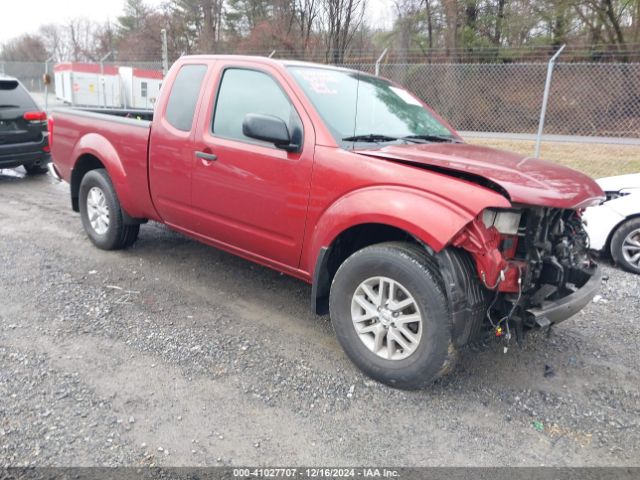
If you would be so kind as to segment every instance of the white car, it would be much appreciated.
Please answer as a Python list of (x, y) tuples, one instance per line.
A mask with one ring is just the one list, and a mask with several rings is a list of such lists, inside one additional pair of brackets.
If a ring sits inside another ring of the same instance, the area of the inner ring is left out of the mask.
[(601, 205), (587, 209), (583, 217), (590, 240), (590, 248), (610, 254), (616, 264), (628, 271), (640, 274), (640, 173), (620, 176), (602, 178), (596, 181), (606, 193), (607, 199)]

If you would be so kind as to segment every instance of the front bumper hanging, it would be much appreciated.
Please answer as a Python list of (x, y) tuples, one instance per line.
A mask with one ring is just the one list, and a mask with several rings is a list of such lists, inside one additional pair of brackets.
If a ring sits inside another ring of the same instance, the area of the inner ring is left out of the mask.
[(574, 292), (564, 297), (554, 300), (547, 300), (542, 302), (541, 306), (527, 309), (526, 312), (531, 316), (534, 323), (541, 327), (546, 327), (565, 320), (573, 316), (586, 306), (596, 295), (600, 287), (602, 279), (602, 269), (596, 265), (592, 274), (588, 281)]

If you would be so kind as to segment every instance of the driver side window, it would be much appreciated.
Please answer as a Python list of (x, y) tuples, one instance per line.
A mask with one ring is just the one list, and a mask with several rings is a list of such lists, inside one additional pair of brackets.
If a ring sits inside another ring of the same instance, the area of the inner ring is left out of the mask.
[[(301, 123), (293, 106), (283, 91), (273, 78), (264, 73), (253, 70), (235, 68), (224, 71), (217, 97), (212, 130), (214, 135), (222, 137), (256, 143), (257, 141), (244, 135), (242, 131), (242, 124), (246, 115), (250, 113), (272, 115), (280, 118), (286, 123), (292, 138), (299, 133)], [(257, 142), (266, 145), (273, 146), (264, 142)]]

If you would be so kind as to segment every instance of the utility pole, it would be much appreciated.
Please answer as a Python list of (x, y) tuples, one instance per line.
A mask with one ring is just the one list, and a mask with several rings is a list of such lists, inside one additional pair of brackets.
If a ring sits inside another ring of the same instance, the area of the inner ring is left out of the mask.
[(162, 64), (163, 76), (166, 76), (169, 68), (168, 57), (167, 33), (166, 29), (161, 29), (162, 51)]

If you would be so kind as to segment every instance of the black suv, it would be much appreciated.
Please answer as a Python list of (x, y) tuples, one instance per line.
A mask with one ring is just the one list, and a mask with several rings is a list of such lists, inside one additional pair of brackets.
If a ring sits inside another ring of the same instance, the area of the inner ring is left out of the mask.
[(42, 111), (21, 83), (15, 78), (0, 75), (0, 169), (16, 167), (22, 165), (29, 174), (46, 174), (50, 158), (46, 120), (47, 121), (46, 113)]

